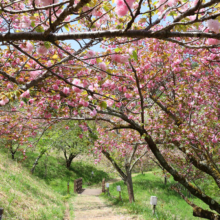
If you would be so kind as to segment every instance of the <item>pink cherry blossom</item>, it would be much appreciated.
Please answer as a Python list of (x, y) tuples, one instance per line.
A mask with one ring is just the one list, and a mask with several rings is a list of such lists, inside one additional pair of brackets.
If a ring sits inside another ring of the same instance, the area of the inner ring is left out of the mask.
[[(82, 87), (83, 87), (82, 82), (81, 84), (81, 80), (77, 79), (74, 79), (72, 82), (72, 84)], [(78, 93), (82, 91), (82, 90), (74, 86), (72, 88), (73, 91)]]
[(114, 54), (116, 55), (112, 55), (111, 57), (113, 61), (120, 63), (124, 63), (128, 61), (129, 57), (128, 55), (122, 55)]
[(24, 106), (25, 103), (22, 101), (21, 101), (19, 106), (20, 108)]
[(106, 64), (103, 62), (99, 63), (100, 70), (101, 69), (105, 71), (107, 70)]
[(210, 45), (215, 45), (220, 44), (220, 40), (214, 39), (215, 38), (210, 38), (206, 40), (207, 44)]
[(10, 82), (7, 86), (8, 89), (13, 89), (13, 86)]
[(95, 108), (94, 110), (90, 112), (90, 114), (92, 117), (96, 116), (97, 112)]
[(34, 101), (34, 99), (30, 99), (29, 102), (31, 105)]
[(214, 143), (218, 143), (218, 140), (215, 134), (214, 136), (213, 134), (212, 139), (213, 144)]
[(24, 98), (29, 98), (30, 96), (30, 91), (28, 90), (26, 91), (19, 97)]
[(167, 4), (172, 7), (173, 6), (175, 6), (178, 2), (180, 0), (168, 0)]
[(86, 57), (94, 57), (95, 56), (95, 52), (91, 50), (89, 50), (86, 55), (88, 56)]
[(54, 90), (58, 90), (59, 88), (57, 84), (53, 84), (55, 85), (52, 85), (52, 87)]
[[(125, 16), (128, 12), (129, 10), (125, 2), (123, 1), (125, 0), (116, 0), (116, 14), (119, 16)], [(134, 0), (126, 0), (127, 3), (130, 8), (132, 8), (133, 2), (134, 4)]]
[(92, 13), (93, 16), (101, 16), (103, 14), (101, 10), (93, 10)]
[(39, 0), (39, 4), (43, 5), (41, 6), (46, 6), (51, 4), (55, 4), (59, 2), (59, 0)]
[(116, 7), (116, 14), (119, 16), (124, 16), (128, 13), (128, 9), (126, 5), (122, 5), (124, 6)]
[(29, 73), (32, 79), (36, 79), (41, 73), (41, 71), (32, 71)]
[(131, 95), (132, 94), (126, 93), (124, 94), (126, 98), (131, 98), (133, 96)]
[(29, 41), (28, 43), (27, 41), (25, 51), (29, 53), (32, 53), (34, 48), (33, 43), (32, 45)]
[(0, 105), (2, 106), (8, 103), (9, 101), (10, 100), (6, 97), (4, 98), (0, 101)]
[(46, 55), (48, 52), (48, 50), (44, 45), (40, 45), (37, 49), (37, 53), (40, 55)]
[(134, 48), (129, 48), (128, 52), (131, 56), (133, 54)]
[(21, 20), (20, 27), (22, 28), (26, 28), (30, 27), (31, 23), (31, 21), (29, 17), (25, 16), (23, 16)]
[(107, 106), (110, 107), (114, 104), (114, 101), (112, 100), (107, 100), (106, 103), (107, 101)]
[(68, 93), (69, 95), (70, 89), (68, 87), (64, 87), (63, 89), (63, 93), (67, 95)]
[(208, 27), (210, 31), (212, 31), (216, 33), (219, 33), (220, 29), (220, 24), (218, 20), (215, 20), (211, 19), (207, 21), (207, 27)]

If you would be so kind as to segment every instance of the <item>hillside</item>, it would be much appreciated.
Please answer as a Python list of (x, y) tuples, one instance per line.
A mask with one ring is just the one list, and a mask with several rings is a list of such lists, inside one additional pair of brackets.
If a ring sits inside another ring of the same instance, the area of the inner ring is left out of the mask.
[(1, 154), (0, 157), (0, 207), (4, 208), (4, 219), (24, 219), (62, 219), (65, 211), (65, 205), (60, 194), (56, 192), (42, 180), (39, 178), (30, 174), (29, 172), (22, 167), (22, 165), (7, 158), (7, 155)]
[[(133, 175), (133, 183), (136, 202), (134, 203), (129, 203), (127, 188), (123, 181), (119, 181), (114, 183), (110, 185), (109, 191), (111, 196), (104, 195), (104, 198), (109, 201), (117, 207), (126, 208), (129, 214), (138, 214), (142, 215), (144, 220), (188, 220), (203, 220), (200, 218), (192, 216), (193, 211), (192, 207), (187, 204), (180, 196), (180, 195), (171, 189), (172, 185), (176, 184), (172, 177), (169, 178), (167, 184), (164, 184), (164, 180), (162, 176), (162, 173), (159, 169), (154, 171), (150, 171), (142, 174)], [(183, 189), (182, 193), (186, 196), (193, 202), (197, 205), (205, 209), (209, 209), (207, 205), (197, 198), (191, 195), (187, 191)], [(152, 206), (150, 203), (150, 196), (157, 196), (158, 200), (156, 211), (155, 215), (152, 214)], [(220, 192), (215, 189), (206, 193), (213, 196), (217, 201), (220, 201)], [(122, 192), (121, 191), (123, 201), (119, 201), (119, 195), (116, 188), (120, 184)], [(213, 184), (208, 178), (206, 178), (203, 185), (205, 189), (206, 184)]]
[[(68, 207), (74, 197), (73, 188), (73, 182), (75, 178), (83, 177), (84, 185), (91, 185), (100, 182), (103, 177), (108, 178), (108, 175), (104, 172), (89, 164), (84, 162), (77, 161), (72, 163), (70, 170), (67, 170), (63, 158), (50, 156), (43, 157), (36, 168), (34, 175), (30, 175), (30, 169), (37, 155), (31, 152), (27, 153), (27, 158), (25, 161), (21, 161), (22, 156), (18, 153), (15, 160), (12, 160), (8, 155), (5, 149), (1, 149), (0, 156), (0, 207), (4, 208), (4, 212), (3, 219), (6, 220), (18, 219), (23, 220), (31, 220), (29, 219), (41, 220), (64, 219), (66, 207)], [(70, 184), (70, 194), (67, 194), (67, 184), (68, 180)], [(91, 177), (91, 171), (94, 171), (95, 175), (92, 179)], [(71, 205), (69, 209), (73, 209)], [(73, 212), (71, 216), (73, 216)]]

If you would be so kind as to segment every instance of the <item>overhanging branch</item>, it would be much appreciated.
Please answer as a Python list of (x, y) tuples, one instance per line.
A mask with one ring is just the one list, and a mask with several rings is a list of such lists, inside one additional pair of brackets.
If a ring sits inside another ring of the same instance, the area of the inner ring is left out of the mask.
[(220, 33), (216, 34), (212, 33), (205, 33), (200, 31), (180, 32), (161, 31), (156, 33), (152, 31), (140, 30), (129, 30), (125, 32), (122, 30), (108, 30), (106, 31), (98, 31), (84, 32), (56, 33), (52, 33), (46, 36), (42, 33), (32, 32), (26, 32), (14, 33), (0, 34), (0, 41), (8, 42), (11, 41), (29, 40), (42, 41), (46, 41), (53, 42), (59, 40), (64, 40), (83, 39), (112, 38), (118, 37), (135, 38), (154, 38), (167, 40), (165, 39), (169, 38), (174, 38), (178, 37), (182, 38), (186, 37), (191, 38), (212, 38), (219, 39), (220, 41)]

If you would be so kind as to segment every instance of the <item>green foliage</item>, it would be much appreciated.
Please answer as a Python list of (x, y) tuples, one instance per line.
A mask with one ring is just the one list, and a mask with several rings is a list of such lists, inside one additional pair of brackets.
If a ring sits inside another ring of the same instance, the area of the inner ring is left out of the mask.
[(44, 45), (48, 50), (51, 46), (51, 43), (47, 41), (46, 42), (45, 40)]
[[(110, 193), (112, 197), (108, 197), (106, 194), (104, 197), (112, 201), (114, 205), (121, 206), (127, 208), (129, 213), (134, 213), (142, 215), (146, 220), (151, 220), (155, 219), (162, 220), (176, 220), (174, 219), (182, 220), (186, 220), (199, 219), (192, 216), (192, 208), (174, 191), (170, 189), (171, 184), (177, 183), (174, 180), (170, 179), (166, 186), (164, 183), (160, 173), (162, 172), (159, 171), (155, 172), (149, 172), (142, 175), (141, 174), (133, 177), (134, 190), (136, 202), (131, 204), (128, 198), (127, 187), (122, 181), (114, 183), (110, 185)], [(150, 204), (150, 196), (158, 196), (158, 203), (156, 209), (156, 214), (154, 217), (152, 214), (152, 207)], [(208, 209), (207, 205), (203, 203), (198, 199), (192, 196), (191, 200), (196, 204), (206, 209)], [(122, 190), (122, 196), (123, 202), (119, 201), (118, 197), (119, 197), (118, 193), (116, 190), (116, 185), (120, 185)], [(187, 191), (183, 190), (183, 194), (187, 195)]]
[[(72, 154), (77, 154), (81, 153), (86, 152), (90, 143), (86, 137), (85, 133), (82, 129), (77, 122), (69, 121), (65, 122), (64, 122), (56, 124), (50, 127), (43, 135), (40, 140), (38, 144), (39, 148), (45, 148), (49, 149), (52, 148), (57, 150), (58, 151), (66, 151), (67, 154), (74, 153)], [(83, 134), (82, 138), (80, 138), (80, 134)]]
[[(69, 170), (66, 168), (64, 158), (45, 155), (40, 159), (33, 176), (30, 174), (30, 170), (35, 160), (39, 154), (39, 152), (26, 152), (27, 160), (21, 161), (23, 157), (21, 152), (16, 153), (19, 163), (6, 157), (7, 152), (6, 148), (0, 147), (0, 207), (3, 207), (5, 211), (4, 216), (4, 220), (19, 219), (25, 220), (34, 219), (38, 220), (45, 219), (49, 220), (58, 219), (63, 219), (65, 212), (65, 206), (64, 202), (68, 202), (71, 204), (75, 194), (73, 192), (74, 185), (73, 184), (75, 179), (82, 177), (83, 179), (83, 185), (84, 189), (88, 185), (96, 184), (101, 182), (103, 178), (109, 179), (109, 175), (88, 163), (78, 162), (73, 162)], [(70, 215), (73, 216), (72, 204), (70, 206)], [(67, 183), (69, 183), (70, 194), (67, 193)], [(91, 172), (94, 171), (94, 175), (91, 179)]]
[[(84, 186), (96, 184), (102, 181), (103, 178), (109, 179), (108, 174), (100, 170), (88, 163), (78, 162), (73, 162), (69, 170), (65, 167), (65, 162), (62, 157), (57, 157), (46, 155), (44, 155), (39, 161), (38, 165), (37, 165), (35, 170), (34, 175), (41, 179), (45, 181), (46, 184), (52, 186), (53, 190), (64, 196), (67, 194), (67, 183), (69, 182), (71, 191), (73, 188), (73, 183), (75, 179), (82, 177)], [(20, 164), (29, 171), (32, 167), (34, 162), (39, 153), (27, 152), (27, 159)], [(91, 178), (91, 171), (95, 172), (93, 178)], [(18, 152), (18, 158), (23, 153)]]
[(43, 31), (44, 33), (44, 28), (42, 26), (38, 26), (35, 30), (38, 32), (42, 33)]
[(100, 106), (102, 109), (106, 109), (107, 108), (107, 104), (104, 100), (103, 102), (101, 102)]
[(135, 49), (132, 53), (132, 57), (133, 57), (135, 61), (138, 61), (138, 58), (136, 50)]
[(27, 220), (31, 219), (40, 220), (45, 219), (49, 220), (58, 219), (63, 219), (65, 208), (61, 195), (53, 190), (52, 187), (47, 185), (44, 181), (39, 178), (35, 176), (31, 176), (29, 171), (22, 168), (21, 164), (11, 160), (6, 155), (1, 152), (0, 157), (0, 207), (4, 207), (4, 212), (3, 219), (6, 220), (18, 219)]

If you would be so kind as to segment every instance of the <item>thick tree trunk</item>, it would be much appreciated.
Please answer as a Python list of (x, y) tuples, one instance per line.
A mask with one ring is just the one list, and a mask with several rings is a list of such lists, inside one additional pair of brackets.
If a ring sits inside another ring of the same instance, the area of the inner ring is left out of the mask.
[[(220, 213), (220, 204), (213, 199), (213, 197), (210, 197), (204, 193), (190, 182), (182, 175), (175, 170), (172, 166), (170, 166), (163, 156), (151, 137), (147, 134), (145, 138), (145, 140), (150, 148), (152, 152), (159, 162), (161, 166), (169, 172), (173, 177), (175, 181), (177, 181), (190, 191), (190, 193), (198, 198), (208, 205), (210, 209)], [(209, 169), (207, 173), (210, 173), (210, 170), (211, 169)], [(143, 133), (139, 133), (142, 135), (143, 135), (144, 131)], [(202, 170), (201, 166), (200, 169)], [(211, 173), (213, 176), (214, 174)]]
[(129, 198), (129, 201), (130, 203), (135, 202), (133, 187), (132, 177), (130, 169), (130, 164), (126, 164), (125, 166), (126, 170), (127, 179), (126, 181)]
[(192, 208), (193, 206), (193, 216), (207, 219), (212, 220), (220, 220), (220, 215), (219, 215), (208, 210), (205, 210), (200, 207), (196, 205), (191, 201), (182, 193), (180, 188), (175, 186), (171, 186), (171, 189), (175, 190)]
[(201, 208), (196, 206), (196, 207), (193, 208), (193, 216), (207, 219), (212, 220), (220, 220), (220, 215), (214, 213), (207, 210), (205, 210)]
[(72, 154), (71, 152), (68, 158), (67, 155), (66, 151), (65, 149), (64, 154), (66, 161), (66, 165), (67, 169), (70, 169), (71, 164), (73, 159), (78, 155), (76, 154)]
[(11, 144), (10, 149), (10, 151), (12, 159), (14, 160), (15, 158), (15, 154), (17, 150), (17, 148), (14, 152)]
[(68, 159), (66, 162), (66, 166), (69, 170), (72, 162), (72, 160)]

